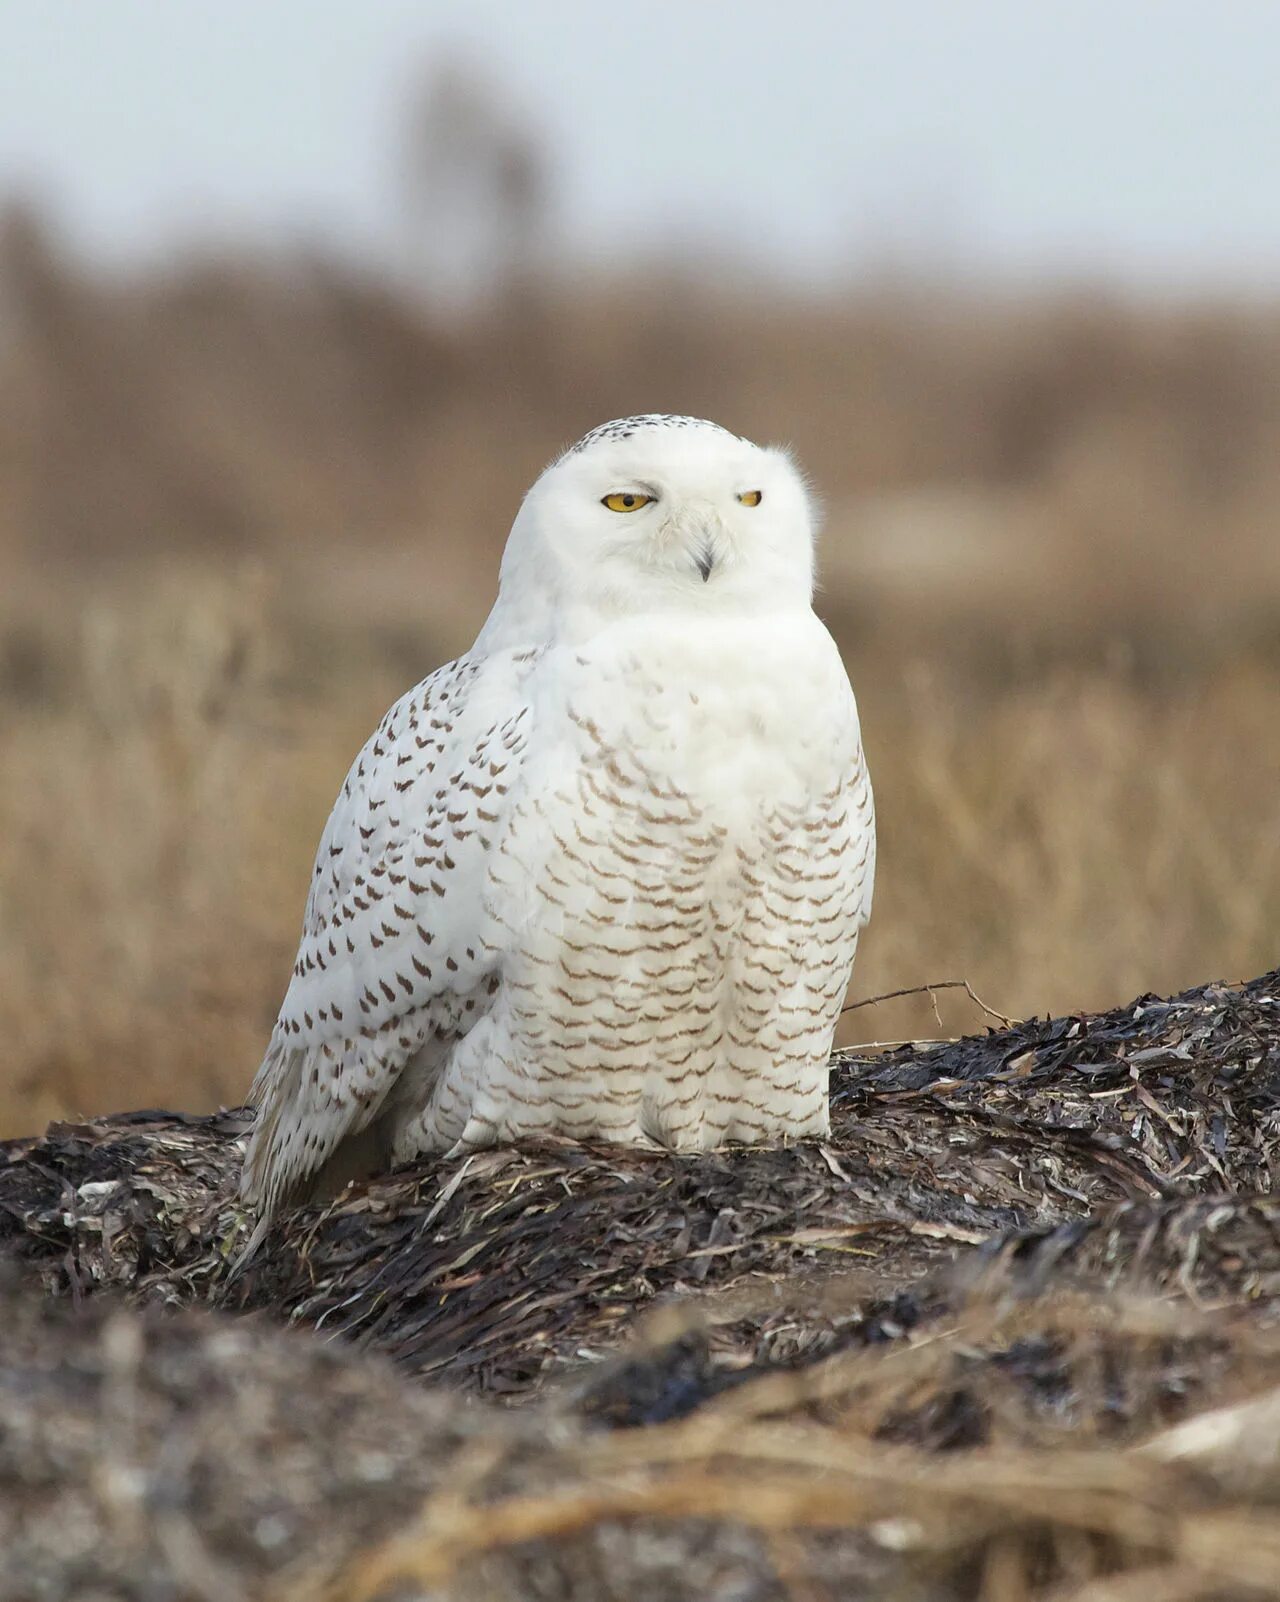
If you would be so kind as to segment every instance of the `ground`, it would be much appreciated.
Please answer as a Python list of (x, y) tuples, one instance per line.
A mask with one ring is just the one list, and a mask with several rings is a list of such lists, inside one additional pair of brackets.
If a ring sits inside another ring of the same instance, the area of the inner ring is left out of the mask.
[(0, 1148), (0, 1242), (11, 1314), (0, 1327), (0, 1598), (484, 1597), (1049, 1599), (1280, 1597), (1275, 1505), (1280, 1494), (1280, 1204), (1270, 1194), (1280, 1152), (1280, 969), (1245, 986), (1213, 986), (1096, 1015), (1027, 1022), (950, 1043), (837, 1062), (828, 1143), (679, 1157), (556, 1142), (405, 1169), (282, 1223), (237, 1273), (247, 1229), (234, 1190), (248, 1116), (141, 1113), (67, 1126)]

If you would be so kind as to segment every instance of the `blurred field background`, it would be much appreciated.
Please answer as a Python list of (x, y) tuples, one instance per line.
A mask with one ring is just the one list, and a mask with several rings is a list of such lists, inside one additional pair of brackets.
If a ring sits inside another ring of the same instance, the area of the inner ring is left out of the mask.
[[(144, 1104), (197, 1109), (242, 1099), (287, 982), (315, 842), (350, 759), (391, 698), (469, 642), (492, 597), (498, 554), (521, 493), (552, 454), (603, 418), (654, 409), (709, 416), (750, 437), (793, 443), (825, 502), (821, 610), (842, 645), (860, 701), (881, 819), (880, 883), (851, 998), (963, 976), (991, 1006), (1012, 1015), (1102, 1007), (1142, 992), (1257, 974), (1280, 960), (1280, 292), (1220, 283), (1118, 286), (1103, 273), (1026, 276), (936, 272), (919, 260), (805, 282), (691, 249), (650, 250), (630, 269), (548, 249), (556, 171), (532, 121), (512, 120), (500, 81), (455, 62), (428, 66), (397, 112), (403, 257), (383, 266), (309, 242), (218, 238), (121, 264), (78, 245), (40, 189), (9, 195), (0, 216), (0, 1135), (26, 1132), (51, 1119)], [(848, 1042), (959, 1034), (985, 1019), (946, 991), (856, 1010), (845, 1021)], [(438, 250), (442, 230), (466, 233), (485, 272), (461, 297)]]

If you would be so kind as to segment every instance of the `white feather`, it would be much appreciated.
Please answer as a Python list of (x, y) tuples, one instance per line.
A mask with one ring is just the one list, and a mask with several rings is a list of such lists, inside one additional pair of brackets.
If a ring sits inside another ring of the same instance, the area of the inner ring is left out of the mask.
[[(342, 1178), (344, 1153), (365, 1168), (421, 1152), (553, 1132), (691, 1147), (817, 1133), (826, 1128), (826, 1059), (861, 927), (869, 914), (874, 872), (874, 817), (852, 693), (834, 645), (812, 612), (813, 536), (805, 486), (787, 458), (696, 420), (649, 418), (607, 424), (551, 466), (527, 496), (506, 547), (498, 601), (473, 650), (431, 676), (393, 706), (354, 764), (320, 843), (295, 972), (252, 1094), (262, 1108), (246, 1162), (243, 1192), (267, 1213), (318, 1174)], [(618, 491), (649, 502), (624, 515), (601, 504)]]

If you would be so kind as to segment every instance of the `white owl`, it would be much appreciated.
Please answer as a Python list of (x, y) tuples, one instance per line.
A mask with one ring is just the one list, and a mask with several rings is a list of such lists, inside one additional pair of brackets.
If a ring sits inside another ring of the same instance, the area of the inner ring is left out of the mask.
[(784, 452), (760, 447), (704, 420), (657, 415), (623, 419), (595, 429), (545, 471), (526, 496), (505, 547), (497, 601), (472, 650), (424, 680), (391, 708), (349, 772), (320, 844), (293, 977), (251, 1095), (261, 1108), (245, 1162), (242, 1193), (267, 1216), (283, 1202), (332, 1193), (350, 1178), (429, 1152), (458, 1151), (550, 1133), (687, 1150), (824, 1134), (831, 1040), (872, 896), (875, 850), (873, 805), (853, 695), (835, 645), (812, 611), (814, 529), (804, 483)]

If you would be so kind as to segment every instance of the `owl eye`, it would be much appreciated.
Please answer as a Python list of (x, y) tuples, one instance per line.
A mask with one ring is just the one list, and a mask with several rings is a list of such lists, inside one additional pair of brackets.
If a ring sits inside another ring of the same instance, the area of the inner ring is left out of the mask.
[(755, 507), (762, 503), (762, 491), (756, 490), (740, 493), (737, 497), (741, 504), (750, 507)]
[(632, 492), (615, 492), (603, 497), (602, 504), (611, 511), (621, 513), (632, 512), (641, 508), (650, 503), (653, 497), (644, 494)]

